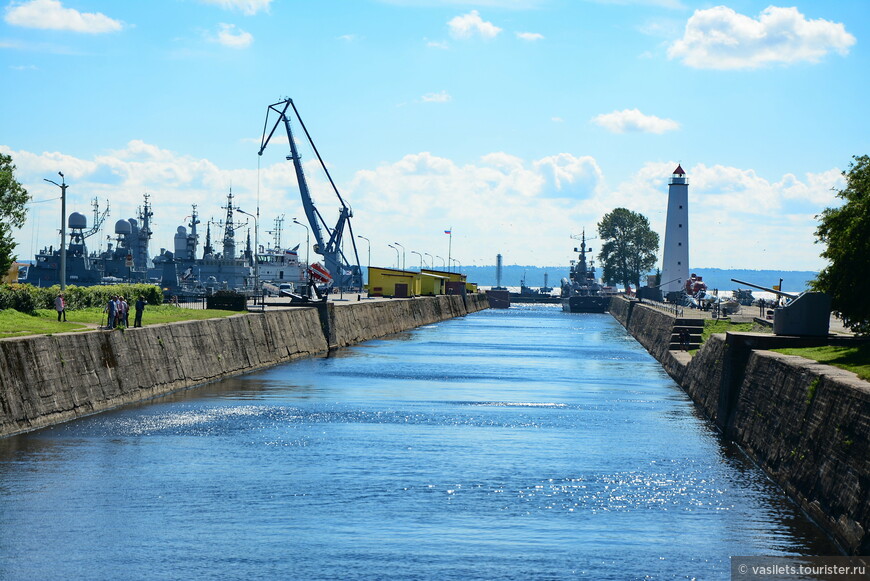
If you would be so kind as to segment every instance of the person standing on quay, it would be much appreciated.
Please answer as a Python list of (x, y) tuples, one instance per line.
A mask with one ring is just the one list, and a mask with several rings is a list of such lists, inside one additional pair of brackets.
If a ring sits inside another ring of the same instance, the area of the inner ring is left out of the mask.
[(124, 328), (129, 328), (129, 305), (126, 300), (122, 295), (120, 298), (120, 322), (122, 322)]
[(134, 327), (142, 327), (142, 317), (144, 309), (147, 303), (147, 302), (141, 294), (135, 304), (135, 312)]
[(63, 293), (59, 293), (56, 298), (54, 302), (55, 309), (58, 315), (58, 322), (61, 322), (61, 317), (63, 317), (63, 322), (66, 322), (65, 303), (64, 297)]
[(115, 296), (109, 298), (109, 300), (104, 310), (107, 314), (107, 323), (106, 327), (109, 329), (114, 329), (115, 324), (116, 308)]

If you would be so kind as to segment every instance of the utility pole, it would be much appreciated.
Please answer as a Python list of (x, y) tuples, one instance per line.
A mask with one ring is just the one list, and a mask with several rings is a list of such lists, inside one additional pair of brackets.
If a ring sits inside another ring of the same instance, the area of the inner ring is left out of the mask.
[(61, 188), (61, 198), (62, 202), (61, 206), (61, 234), (60, 257), (60, 289), (62, 293), (65, 289), (66, 285), (66, 195), (66, 190), (68, 186), (65, 184), (64, 173), (58, 172), (62, 179), (62, 183), (60, 184), (48, 179), (43, 180)]

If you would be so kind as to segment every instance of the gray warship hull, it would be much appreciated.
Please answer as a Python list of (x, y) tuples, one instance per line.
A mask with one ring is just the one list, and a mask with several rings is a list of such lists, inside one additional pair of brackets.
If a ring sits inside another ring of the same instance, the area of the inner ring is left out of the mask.
[(562, 298), (562, 307), (564, 312), (579, 313), (606, 313), (609, 309), (610, 301), (610, 297), (601, 295), (591, 296), (577, 295), (573, 296)]

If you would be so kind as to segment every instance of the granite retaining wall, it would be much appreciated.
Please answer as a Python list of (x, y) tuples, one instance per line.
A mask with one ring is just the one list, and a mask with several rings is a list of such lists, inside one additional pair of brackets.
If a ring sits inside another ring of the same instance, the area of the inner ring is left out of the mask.
[(712, 336), (693, 357), (684, 352), (667, 350), (671, 332), (676, 319), (673, 315), (633, 301), (615, 297), (609, 311), (662, 364), (665, 369), (727, 437), (738, 443), (769, 476), (849, 554), (870, 555), (870, 387), (870, 383), (861, 380), (853, 373), (796, 356), (782, 355), (768, 350), (800, 343), (800, 339), (748, 333), (730, 333)]
[(333, 347), (340, 347), (489, 308), (485, 295), (456, 295), (399, 300), (328, 305), (329, 335), (324, 332), (323, 320), (316, 308), (268, 310), (264, 313), (248, 313), (225, 318), (157, 325), (112, 332), (101, 331), (27, 337), (0, 341), (0, 437), (44, 427), (225, 377), (326, 352)]

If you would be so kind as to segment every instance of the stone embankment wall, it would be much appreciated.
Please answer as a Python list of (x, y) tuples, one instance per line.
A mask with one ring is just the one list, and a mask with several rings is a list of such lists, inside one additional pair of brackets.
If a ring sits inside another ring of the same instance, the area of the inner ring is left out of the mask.
[(331, 331), (336, 340), (327, 342), (317, 308), (297, 308), (244, 314), (226, 318), (158, 325), (112, 332), (86, 332), (12, 339), (0, 341), (0, 437), (44, 427), (228, 376), (326, 352), (331, 347), (344, 346), (488, 308), (485, 295), (470, 295), (465, 299), (460, 296), (426, 297), (406, 300), (349, 303), (329, 308)]
[(650, 307), (618, 298), (613, 301), (611, 312), (663, 366), (728, 438), (738, 443), (771, 478), (850, 554), (870, 555), (870, 384), (857, 378), (855, 374), (799, 357), (781, 355), (767, 349), (788, 346), (789, 338), (749, 333), (714, 335), (692, 358), (686, 353), (667, 350), (675, 316)]

